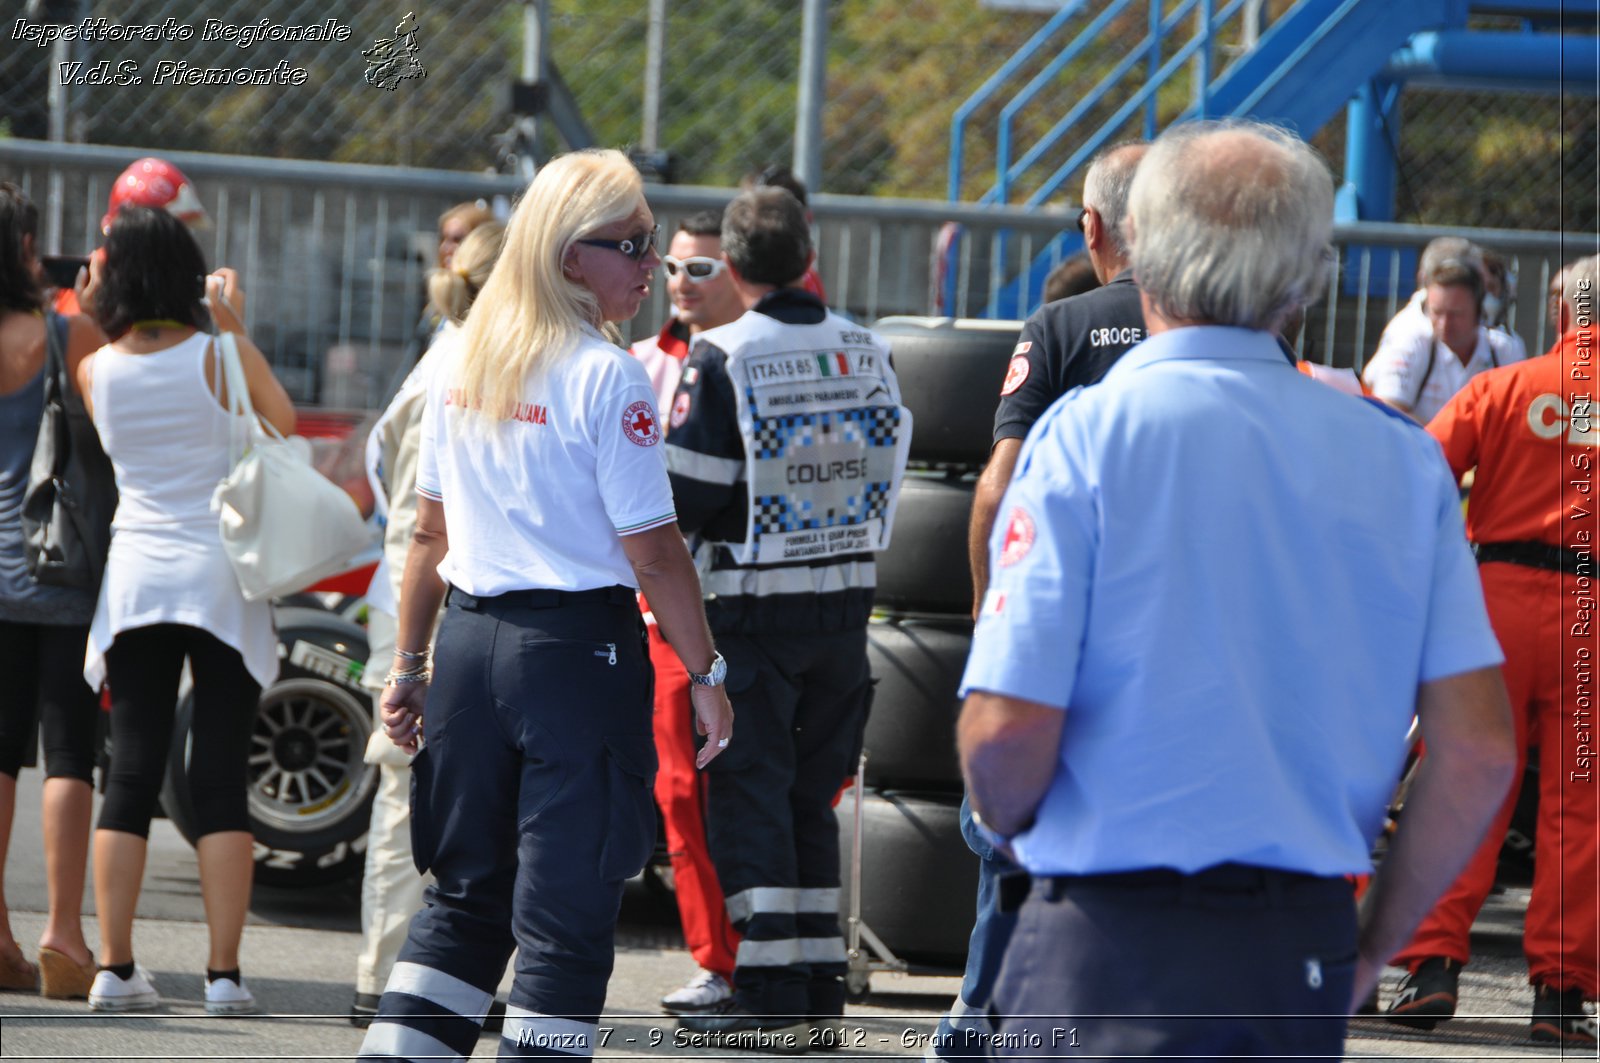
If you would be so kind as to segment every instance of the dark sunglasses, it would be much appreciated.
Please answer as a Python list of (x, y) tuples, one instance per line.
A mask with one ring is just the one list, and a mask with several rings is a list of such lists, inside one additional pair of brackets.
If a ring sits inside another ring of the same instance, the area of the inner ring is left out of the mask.
[(646, 233), (619, 240), (612, 240), (596, 238), (585, 238), (574, 242), (616, 251), (636, 262), (642, 261), (655, 247), (661, 227), (657, 225)]
[(1086, 206), (1081, 209), (1077, 219), (1077, 226), (1081, 233), (1086, 234), (1086, 220), (1090, 212), (1091, 208)]
[(695, 256), (679, 259), (669, 254), (661, 258), (668, 276), (676, 277), (681, 270), (692, 283), (704, 283), (718, 276), (725, 268), (724, 260), (703, 256)]

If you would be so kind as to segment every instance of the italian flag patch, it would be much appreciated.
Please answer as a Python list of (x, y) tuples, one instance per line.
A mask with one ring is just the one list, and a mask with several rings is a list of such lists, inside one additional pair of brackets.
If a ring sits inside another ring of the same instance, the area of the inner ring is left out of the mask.
[(821, 377), (844, 376), (850, 375), (850, 364), (847, 354), (843, 352), (826, 353), (816, 355)]

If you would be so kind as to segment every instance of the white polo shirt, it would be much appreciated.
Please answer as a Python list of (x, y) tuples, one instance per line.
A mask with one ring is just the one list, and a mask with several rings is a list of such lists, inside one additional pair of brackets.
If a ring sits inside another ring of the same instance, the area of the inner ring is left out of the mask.
[(417, 493), (444, 504), (450, 547), (438, 573), (450, 584), (478, 597), (522, 589), (584, 590), (617, 584), (638, 586), (620, 539), (676, 520), (661, 444), (662, 432), (648, 376), (635, 359), (587, 328), (577, 348), (525, 383), (523, 398), (512, 419), (488, 425), (466, 423), (456, 380), (462, 349), (460, 337), (451, 337), (429, 386), (417, 475)]
[(1478, 326), (1474, 355), (1465, 363), (1442, 342), (1436, 342), (1431, 326), (1424, 331), (1408, 329), (1383, 344), (1363, 371), (1363, 379), (1374, 396), (1386, 402), (1407, 405), (1418, 420), (1424, 423), (1430, 420), (1469, 379), (1487, 369), (1522, 361), (1526, 353), (1520, 341), (1506, 333)]

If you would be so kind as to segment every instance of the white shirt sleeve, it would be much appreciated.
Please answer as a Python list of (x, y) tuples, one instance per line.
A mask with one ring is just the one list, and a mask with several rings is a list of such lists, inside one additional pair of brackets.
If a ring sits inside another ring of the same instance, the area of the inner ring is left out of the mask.
[(1433, 338), (1431, 332), (1425, 335), (1408, 334), (1391, 343), (1382, 343), (1374, 356), (1364, 369), (1363, 379), (1375, 397), (1389, 403), (1401, 403), (1410, 408), (1416, 404), (1433, 351)]
[(603, 378), (591, 421), (600, 494), (609, 519), (619, 535), (633, 535), (677, 520), (664, 456), (663, 429), (647, 374), (635, 359), (616, 360)]

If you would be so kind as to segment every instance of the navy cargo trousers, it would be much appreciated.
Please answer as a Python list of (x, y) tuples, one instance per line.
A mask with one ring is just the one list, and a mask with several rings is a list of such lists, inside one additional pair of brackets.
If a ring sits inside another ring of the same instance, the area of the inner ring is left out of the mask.
[(499, 1058), (591, 1057), (613, 963), (613, 938), (624, 882), (644, 866), (655, 843), (656, 819), (651, 796), (656, 760), (651, 731), (651, 672), (634, 592), (617, 587), (584, 592), (518, 591), (483, 600), (452, 589), (435, 652), (435, 675), (424, 713), (424, 744), (413, 765), (412, 836), (416, 863), (436, 877), (414, 919), (361, 1050), (361, 1059), (467, 1058), (506, 965), (515, 949), (515, 975), (499, 1049)]

